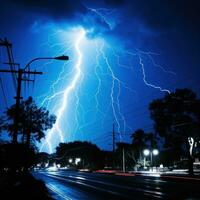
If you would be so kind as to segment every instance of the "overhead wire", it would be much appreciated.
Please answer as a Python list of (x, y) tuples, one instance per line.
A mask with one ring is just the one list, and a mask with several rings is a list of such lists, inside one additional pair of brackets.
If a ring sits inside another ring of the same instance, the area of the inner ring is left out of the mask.
[(6, 108), (8, 108), (8, 104), (5, 91), (2, 79), (0, 76), (0, 84), (3, 96), (4, 101)]

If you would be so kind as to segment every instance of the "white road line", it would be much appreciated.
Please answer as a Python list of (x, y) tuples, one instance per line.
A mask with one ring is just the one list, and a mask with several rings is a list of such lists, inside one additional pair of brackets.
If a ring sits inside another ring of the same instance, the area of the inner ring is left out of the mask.
[(66, 200), (72, 200), (72, 199), (59, 191), (58, 188), (57, 189), (54, 185), (50, 184), (46, 184), (47, 187), (51, 190), (62, 198)]
[[(93, 185), (91, 185), (87, 183), (82, 182), (82, 180), (76, 180), (76, 177), (75, 180), (70, 180), (63, 177), (58, 176), (49, 174), (45, 174), (46, 176), (54, 178), (60, 180), (64, 180), (65, 182), (69, 182), (74, 183), (88, 187), (99, 191), (110, 193), (110, 194), (123, 196), (127, 198), (128, 197), (127, 194), (122, 194), (116, 191), (112, 190), (105, 189), (100, 187), (97, 187)], [(114, 186), (120, 188), (128, 189), (130, 190), (135, 189), (135, 191), (139, 192), (143, 192), (144, 194), (148, 196), (150, 195), (156, 198), (161, 199), (162, 199), (164, 194), (160, 192), (148, 190), (149, 189), (134, 188), (125, 186), (121, 186), (114, 184), (102, 182), (105, 185)], [(91, 180), (88, 181), (91, 182)], [(99, 182), (98, 180), (97, 184)], [(97, 181), (92, 181), (95, 182)]]

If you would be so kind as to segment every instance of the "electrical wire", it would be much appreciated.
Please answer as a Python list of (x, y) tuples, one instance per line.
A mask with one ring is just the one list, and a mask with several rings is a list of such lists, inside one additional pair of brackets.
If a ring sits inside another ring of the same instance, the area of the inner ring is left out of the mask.
[(0, 84), (3, 96), (4, 101), (6, 108), (8, 108), (8, 104), (5, 91), (2, 79), (0, 76)]

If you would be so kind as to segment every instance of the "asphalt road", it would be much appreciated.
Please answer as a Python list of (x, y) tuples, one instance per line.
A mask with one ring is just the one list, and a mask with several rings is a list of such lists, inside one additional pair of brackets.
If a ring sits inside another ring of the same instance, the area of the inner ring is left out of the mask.
[(118, 200), (149, 199), (172, 199), (177, 200), (181, 199), (188, 200), (193, 200), (200, 199), (200, 180), (196, 179), (191, 179), (176, 177), (156, 177), (136, 175), (128, 176), (123, 176), (122, 174), (116, 175), (95, 173), (91, 173), (71, 171), (59, 171), (55, 172), (41, 171), (33, 172), (33, 174), (36, 178), (44, 181), (51, 194), (54, 199), (79, 200)]

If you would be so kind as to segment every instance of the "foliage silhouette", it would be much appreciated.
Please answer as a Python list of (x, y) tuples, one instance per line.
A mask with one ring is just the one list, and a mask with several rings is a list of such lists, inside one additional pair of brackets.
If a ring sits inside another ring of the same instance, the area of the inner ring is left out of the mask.
[[(101, 168), (103, 167), (102, 158), (102, 153), (101, 151), (96, 145), (89, 142), (83, 141), (85, 142), (79, 141), (74, 141), (76, 142), (64, 143), (60, 143), (56, 150), (57, 163), (59, 163), (64, 166), (69, 165), (74, 166), (72, 167), (83, 168), (96, 169)], [(75, 160), (76, 158), (80, 158), (81, 160), (76, 166), (75, 164)], [(72, 159), (72, 162), (70, 163), (69, 164), (69, 159)]]
[[(32, 97), (30, 97), (26, 100), (21, 102), (19, 111), (18, 116), (19, 114), (19, 119), (18, 130), (20, 135), (21, 133), (22, 137), (22, 142), (27, 144), (29, 147), (32, 140), (30, 139), (39, 141), (45, 136), (44, 132), (52, 127), (56, 120), (56, 118), (54, 115), (50, 115), (48, 110), (42, 107), (38, 107), (35, 102), (34, 102)], [(11, 135), (12, 136), (14, 129), (14, 123), (13, 123), (15, 116), (15, 105), (12, 105), (11, 107), (7, 109), (6, 114), (7, 115), (2, 118), (3, 122), (1, 123), (1, 127), (0, 131), (4, 130), (8, 131)]]
[(194, 92), (188, 89), (177, 89), (174, 93), (168, 94), (163, 98), (154, 100), (150, 105), (149, 108), (151, 116), (155, 123), (155, 129), (158, 134), (165, 139), (165, 147), (171, 149), (176, 158), (180, 160), (181, 156), (187, 156), (189, 163), (189, 173), (193, 175), (193, 158), (195, 150), (195, 146), (199, 143), (200, 137), (200, 101)]

